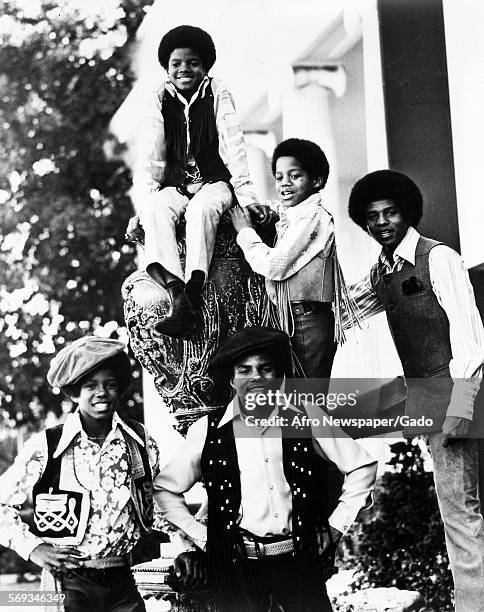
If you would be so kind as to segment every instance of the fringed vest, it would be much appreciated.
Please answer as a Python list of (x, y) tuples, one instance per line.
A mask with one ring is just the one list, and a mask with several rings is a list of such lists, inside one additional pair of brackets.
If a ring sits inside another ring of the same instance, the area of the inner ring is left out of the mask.
[(204, 181), (209, 182), (223, 181), (228, 182), (232, 176), (219, 155), (219, 140), (214, 110), (214, 97), (210, 81), (203, 95), (200, 95), (190, 107), (189, 115), (190, 150), (187, 152), (187, 129), (183, 103), (178, 98), (165, 91), (162, 102), (162, 112), (165, 129), (167, 166), (163, 187), (170, 186), (183, 185), (186, 181), (185, 172), (190, 155), (194, 157)]
[[(241, 482), (232, 420), (218, 429), (218, 425), (225, 412), (224, 408), (213, 412), (208, 417), (207, 435), (201, 458), (202, 478), (208, 494), (208, 516), (207, 553), (210, 576), (221, 609), (235, 611), (252, 609), (245, 593), (243, 565), (246, 561), (246, 554), (238, 524), (241, 501)], [(322, 564), (318, 556), (317, 529), (328, 528), (327, 519), (332, 509), (328, 507), (326, 493), (329, 486), (327, 482), (327, 463), (314, 452), (311, 430), (309, 426), (282, 427), (283, 470), (292, 492), (292, 534), (297, 571), (294, 582), (299, 594), (301, 612), (313, 609), (311, 595), (317, 580), (323, 585)], [(301, 417), (308, 416), (301, 407)]]

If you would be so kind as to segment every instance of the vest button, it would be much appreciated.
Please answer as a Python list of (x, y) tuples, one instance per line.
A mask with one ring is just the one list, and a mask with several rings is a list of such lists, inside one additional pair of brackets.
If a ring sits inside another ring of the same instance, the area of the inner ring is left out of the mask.
[(392, 311), (395, 309), (395, 304), (391, 303), (389, 305), (388, 303), (388, 308), (391, 312)]

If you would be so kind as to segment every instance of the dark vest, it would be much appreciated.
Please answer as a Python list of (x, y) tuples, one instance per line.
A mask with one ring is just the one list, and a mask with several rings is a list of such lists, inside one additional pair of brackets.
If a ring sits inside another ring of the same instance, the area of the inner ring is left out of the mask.
[[(48, 451), (47, 462), (43, 473), (33, 488), (34, 525), (31, 530), (36, 535), (48, 542), (67, 545), (77, 545), (81, 543), (85, 534), (90, 508), (90, 492), (79, 484), (75, 473), (74, 460), (74, 451), (72, 443), (58, 458), (53, 456), (62, 434), (63, 424), (45, 431)], [(143, 447), (123, 432), (128, 454), (131, 479), (131, 498), (139, 524), (144, 532), (150, 532), (153, 514), (152, 478), (147, 449)], [(145, 431), (142, 425), (129, 419), (128, 424), (141, 439), (146, 439)]]
[[(208, 498), (207, 556), (212, 583), (216, 588), (220, 606), (224, 610), (250, 609), (250, 605), (244, 602), (244, 574), (241, 570), (245, 561), (245, 552), (238, 524), (241, 501), (240, 475), (232, 420), (218, 429), (218, 423), (226, 411), (222, 408), (208, 415), (207, 434), (201, 458), (201, 471)], [(313, 610), (311, 596), (317, 580), (323, 589), (322, 568), (317, 552), (316, 531), (320, 528), (327, 528), (327, 518), (334, 508), (329, 506), (327, 463), (314, 452), (310, 427), (283, 427), (282, 447), (284, 472), (292, 493), (292, 533), (297, 570), (294, 586), (300, 594), (300, 610)], [(299, 406), (304, 417), (306, 412)], [(248, 607), (241, 608), (242, 603)]]
[(453, 384), (450, 376), (449, 363), (452, 358), (448, 318), (432, 290), (429, 267), (429, 254), (432, 248), (442, 243), (420, 237), (417, 244), (415, 258), (415, 266), (405, 261), (400, 271), (384, 274), (379, 271), (378, 264), (373, 267), (371, 273), (372, 286), (385, 309), (388, 322), (398, 354), (402, 363), (407, 385), (406, 415), (411, 419), (423, 417), (433, 419), (433, 425), (410, 427), (405, 429), (406, 435), (440, 430), (446, 413)]
[[(190, 153), (194, 156), (204, 182), (230, 181), (231, 174), (219, 155), (219, 140), (214, 109), (214, 97), (210, 81), (203, 96), (199, 96), (189, 108)], [(186, 182), (185, 173), (187, 166), (187, 141), (186, 122), (183, 103), (176, 96), (172, 96), (169, 92), (163, 91), (162, 112), (164, 121), (166, 144), (166, 167), (163, 187), (170, 186), (182, 185)]]

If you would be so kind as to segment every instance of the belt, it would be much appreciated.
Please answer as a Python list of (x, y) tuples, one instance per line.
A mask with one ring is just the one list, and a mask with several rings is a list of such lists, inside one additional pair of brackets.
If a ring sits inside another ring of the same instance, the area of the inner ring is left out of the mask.
[(82, 562), (82, 567), (89, 569), (105, 569), (119, 567), (127, 566), (128, 564), (126, 557), (122, 556), (118, 557), (108, 557), (100, 559), (87, 559)]
[(331, 302), (305, 301), (299, 302), (291, 302), (291, 307), (293, 314), (298, 315), (303, 315), (309, 313), (316, 313), (322, 311), (326, 306), (326, 308), (331, 306)]
[(290, 553), (294, 550), (292, 538), (276, 542), (268, 543), (264, 543), (257, 541), (253, 541), (249, 540), (244, 537), (243, 540), (248, 560), (249, 559), (259, 559), (266, 556), (273, 556)]

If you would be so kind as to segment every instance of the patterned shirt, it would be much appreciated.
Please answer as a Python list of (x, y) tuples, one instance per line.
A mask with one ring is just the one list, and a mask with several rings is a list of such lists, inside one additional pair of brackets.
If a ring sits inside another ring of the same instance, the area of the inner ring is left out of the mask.
[[(84, 558), (90, 559), (124, 555), (129, 553), (141, 535), (130, 493), (130, 479), (127, 447), (122, 432), (131, 437), (144, 447), (146, 443), (115, 413), (113, 417), (112, 429), (101, 446), (89, 439), (82, 427), (78, 410), (67, 417), (60, 440), (54, 455), (58, 457), (73, 441), (75, 473), (80, 485), (90, 492), (90, 509), (87, 527), (83, 540), (76, 548)], [(13, 464), (0, 478), (0, 544), (13, 549), (26, 560), (31, 553), (43, 540), (30, 532), (28, 527), (21, 519), (15, 507), (23, 504), (45, 469), (47, 460), (47, 443), (45, 431), (31, 436)], [(149, 436), (148, 455), (153, 477), (158, 473), (159, 454), (156, 442)]]
[[(445, 312), (449, 321), (449, 329), (452, 358), (449, 364), (450, 373), (454, 381), (452, 397), (447, 412), (447, 416), (458, 416), (471, 420), (473, 416), (473, 406), (475, 397), (480, 387), (483, 373), (484, 353), (484, 328), (475, 301), (473, 289), (461, 257), (452, 249), (445, 245), (438, 245), (431, 249), (429, 256), (429, 271), (433, 291), (439, 304)], [(382, 249), (378, 262), (378, 273), (383, 274), (401, 270), (405, 261), (414, 266), (416, 248), (420, 235), (413, 227), (409, 227), (406, 235), (397, 247), (393, 255), (393, 264)], [(349, 286), (350, 295), (357, 305), (361, 316), (366, 318), (385, 311), (371, 285), (370, 274), (363, 279)], [(346, 328), (351, 324), (347, 321)]]
[[(214, 100), (214, 111), (219, 141), (219, 155), (231, 174), (231, 182), (240, 205), (244, 206), (257, 202), (252, 182), (250, 180), (244, 138), (236, 112), (232, 96), (228, 89), (218, 80), (205, 77), (197, 91), (189, 101), (179, 94), (171, 82), (167, 81), (152, 94), (148, 107), (145, 112), (144, 124), (140, 140), (137, 169), (133, 178), (134, 187), (141, 192), (153, 192), (158, 190), (164, 178), (166, 163), (166, 144), (162, 106), (163, 95), (176, 96), (184, 105), (185, 116), (188, 117), (191, 106), (197, 98), (205, 95), (207, 85), (211, 83)], [(193, 158), (188, 166), (194, 170), (193, 181), (197, 179), (196, 173), (197, 169)], [(187, 120), (187, 153), (190, 145), (190, 136)]]

